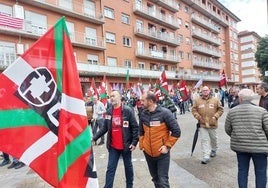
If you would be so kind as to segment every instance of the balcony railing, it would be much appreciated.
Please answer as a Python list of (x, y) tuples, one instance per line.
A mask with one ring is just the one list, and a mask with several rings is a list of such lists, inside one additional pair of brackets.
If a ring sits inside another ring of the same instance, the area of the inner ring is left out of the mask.
[(144, 28), (135, 28), (135, 33), (136, 35), (150, 39), (156, 40), (166, 44), (174, 46), (178, 46), (180, 45), (180, 41), (178, 39), (172, 38), (166, 33), (153, 30), (154, 29), (149, 30)]
[(201, 13), (214, 20), (218, 23), (219, 23), (224, 26), (224, 27), (229, 25), (228, 21), (226, 21), (224, 16), (220, 15), (219, 15), (212, 10), (208, 7), (207, 7), (199, 0), (182, 0), (183, 2), (192, 7), (196, 9), (201, 12)]
[(206, 47), (193, 45), (193, 51), (199, 52), (205, 54), (217, 57), (221, 57), (221, 53), (219, 51), (211, 49)]
[(175, 55), (171, 55), (161, 51), (148, 50), (144, 49), (140, 49), (136, 50), (136, 56), (141, 57), (148, 59), (154, 59), (160, 61), (162, 61), (174, 63), (178, 63), (180, 62), (180, 58), (179, 57)]
[(66, 3), (62, 4), (60, 2), (62, 1), (56, 0), (42, 0), (44, 1), (36, 0), (23, 0), (23, 3), (25, 3), (33, 5), (37, 7), (41, 7), (42, 9), (46, 9), (50, 11), (52, 10), (61, 14), (67, 15), (81, 19), (86, 20), (84, 21), (91, 22), (97, 24), (104, 24), (104, 18), (103, 14), (95, 10), (93, 10), (88, 7), (82, 3), (76, 1), (72, 1), (72, 5), (71, 3), (69, 7), (63, 6), (67, 4)]
[(102, 37), (98, 37), (88, 36), (84, 33), (80, 32), (73, 32), (75, 33), (70, 33), (70, 37), (72, 42), (74, 46), (78, 46), (87, 48), (92, 49), (101, 50), (105, 50), (106, 48), (106, 43), (104, 38)]
[(196, 30), (192, 30), (192, 34), (194, 38), (195, 37), (197, 38), (205, 41), (216, 45), (219, 46), (221, 45), (220, 39), (218, 37), (216, 38), (211, 36), (207, 34), (205, 34), (200, 31)]
[(174, 13), (179, 11), (178, 7), (177, 9), (178, 5), (172, 0), (150, 0), (153, 2), (161, 6), (162, 7), (167, 9), (173, 12), (174, 12)]
[(220, 70), (222, 69), (222, 65), (221, 63), (209, 62), (202, 61), (196, 60), (194, 58), (193, 62), (193, 66), (195, 66), (207, 68)]
[(143, 7), (143, 6), (138, 4), (134, 4), (133, 10), (134, 8), (134, 13), (138, 15), (146, 18), (152, 21), (157, 22), (157, 23), (165, 26), (175, 30), (178, 29), (179, 29), (179, 24), (175, 22), (176, 21), (172, 18), (168, 18), (166, 15), (162, 14), (158, 11), (151, 9), (146, 6), (147, 7)]
[[(79, 62), (78, 64), (77, 62), (78, 71), (83, 74), (88, 75), (103, 75), (121, 77), (125, 77), (128, 69), (129, 69), (129, 75), (130, 77), (139, 78), (147, 78), (158, 79), (161, 74), (162, 71), (157, 71), (141, 69), (137, 69), (131, 68), (132, 69), (121, 67), (115, 67), (99, 65), (93, 65), (86, 63)], [(168, 80), (172, 80), (183, 79), (187, 80), (198, 81), (202, 76), (204, 81), (219, 81), (220, 77), (219, 75), (212, 75), (192, 74), (187, 74), (177, 73), (173, 71), (165, 71)]]
[(192, 14), (191, 18), (193, 22), (195, 22), (210, 30), (215, 33), (218, 33), (216, 34), (220, 33), (220, 28), (218, 26), (214, 25), (208, 21), (201, 18), (194, 14)]

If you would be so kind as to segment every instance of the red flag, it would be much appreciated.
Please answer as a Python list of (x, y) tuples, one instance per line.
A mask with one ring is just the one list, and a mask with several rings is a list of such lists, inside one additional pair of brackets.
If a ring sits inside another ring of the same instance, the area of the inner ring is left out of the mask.
[(12, 17), (4, 14), (0, 13), (0, 25), (2, 26), (13, 27), (11, 28), (22, 29), (23, 27), (23, 19), (17, 18)]
[(107, 97), (106, 86), (107, 88), (106, 81), (106, 75), (104, 75), (102, 82), (100, 86), (100, 97), (101, 101), (105, 106), (107, 102)]
[(187, 100), (188, 98), (188, 94), (186, 86), (186, 81), (185, 80), (181, 80), (180, 87), (180, 94), (183, 101)]
[(99, 93), (96, 87), (94, 78), (92, 78), (91, 86), (89, 91), (88, 96), (92, 96), (95, 95), (99, 97)]
[(223, 69), (219, 83), (219, 87), (226, 86), (227, 82), (226, 77), (224, 71)]
[(160, 76), (159, 79), (156, 84), (155, 94), (157, 98), (158, 101), (159, 97), (160, 96), (163, 94), (168, 95), (168, 85), (166, 76), (165, 71), (163, 71)]
[(0, 76), (0, 86), (1, 90), (0, 99), (0, 150), (14, 156), (37, 172), (42, 178), (54, 187), (60, 188), (73, 187), (98, 187), (98, 183), (91, 142), (91, 136), (88, 124), (84, 101), (72, 47), (64, 18), (61, 18), (56, 24), (29, 49), (3, 72)]

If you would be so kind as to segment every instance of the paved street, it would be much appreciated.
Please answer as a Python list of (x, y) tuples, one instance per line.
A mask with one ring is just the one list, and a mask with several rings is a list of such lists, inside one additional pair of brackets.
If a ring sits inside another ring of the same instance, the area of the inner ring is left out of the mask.
[[(206, 165), (199, 164), (202, 157), (200, 143), (199, 139), (192, 157), (191, 156), (191, 147), (196, 121), (190, 112), (188, 112), (184, 115), (178, 115), (178, 121), (182, 131), (181, 137), (171, 151), (171, 155), (170, 182), (171, 188), (221, 188), (225, 187), (232, 188), (237, 188), (237, 182), (236, 178), (237, 174), (237, 167), (236, 156), (234, 152), (229, 149), (229, 138), (224, 131), (224, 124), (226, 113), (229, 109), (225, 106), (225, 111), (223, 115), (219, 120), (218, 136), (219, 148), (216, 157), (212, 159), (210, 163)], [(42, 180), (32, 171), (27, 167), (17, 170), (13, 169), (9, 170), (5, 167), (0, 167), (0, 186), (7, 188), (47, 188), (51, 187)], [(151, 180), (145, 159), (141, 151), (137, 148), (133, 154), (133, 162), (135, 174), (134, 185), (135, 188), (154, 188), (153, 184)], [(103, 187), (104, 183), (107, 160), (107, 151), (104, 145), (100, 146), (94, 146), (94, 151), (96, 160), (98, 176), (100, 187)], [(114, 186), (116, 188), (124, 188), (125, 186), (124, 170), (122, 161), (120, 160), (116, 174)], [(254, 182), (253, 164), (251, 164), (249, 179), (249, 188), (255, 187)], [(256, 104), (258, 100), (257, 96), (254, 101)]]

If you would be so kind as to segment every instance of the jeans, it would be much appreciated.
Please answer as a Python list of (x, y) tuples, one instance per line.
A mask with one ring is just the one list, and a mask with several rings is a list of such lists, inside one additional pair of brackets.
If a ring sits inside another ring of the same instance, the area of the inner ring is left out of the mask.
[[(95, 135), (98, 129), (102, 129), (101, 128), (104, 124), (104, 118), (100, 118), (102, 119), (97, 119), (94, 124), (93, 127), (93, 135)], [(104, 134), (101, 138), (101, 141), (99, 142), (104, 143)]]
[(168, 176), (170, 161), (170, 152), (169, 152), (166, 154), (162, 154), (158, 157), (152, 157), (147, 154), (144, 152), (145, 157), (148, 165), (149, 171), (152, 177), (152, 181), (154, 182), (155, 188), (169, 188), (169, 176)]
[(104, 188), (112, 188), (113, 186), (114, 179), (116, 170), (120, 156), (122, 155), (123, 160), (124, 164), (126, 181), (126, 188), (132, 188), (133, 186), (134, 175), (132, 161), (132, 152), (130, 151), (118, 150), (111, 147), (110, 146), (109, 153), (108, 165), (107, 167), (105, 184)]
[(247, 188), (248, 180), (248, 174), (250, 162), (251, 157), (252, 158), (254, 166), (255, 174), (255, 187), (258, 188), (264, 188), (266, 187), (267, 179), (267, 154), (261, 153), (253, 153), (237, 152), (238, 168), (238, 182), (239, 188)]
[(202, 151), (203, 155), (203, 159), (209, 159), (210, 157), (211, 150), (215, 151), (216, 152), (218, 147), (217, 146), (217, 134), (216, 129), (202, 128), (200, 128), (201, 144)]

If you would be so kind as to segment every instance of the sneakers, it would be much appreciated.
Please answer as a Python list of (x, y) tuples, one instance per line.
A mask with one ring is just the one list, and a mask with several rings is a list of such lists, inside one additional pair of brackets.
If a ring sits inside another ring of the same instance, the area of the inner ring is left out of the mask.
[(15, 167), (20, 163), (18, 162), (12, 162), (11, 165), (10, 165), (6, 168), (10, 169)]
[(7, 165), (12, 161), (8, 160), (3, 160), (1, 164), (0, 163), (0, 167), (3, 166)]
[(18, 162), (20, 163), (18, 164), (13, 168), (15, 169), (19, 169), (25, 166), (26, 165), (22, 162)]
[(202, 159), (201, 164), (205, 164), (209, 163), (210, 159), (204, 159), (206, 158)]
[(210, 156), (211, 157), (216, 157), (216, 151), (212, 150)]

